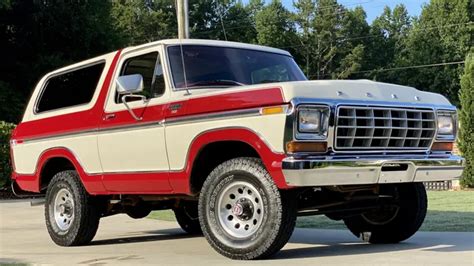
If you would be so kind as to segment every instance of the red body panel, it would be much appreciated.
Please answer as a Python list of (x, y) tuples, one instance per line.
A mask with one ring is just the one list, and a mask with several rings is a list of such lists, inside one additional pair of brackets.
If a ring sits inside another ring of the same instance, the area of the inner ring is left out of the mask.
[[(87, 191), (92, 194), (190, 194), (190, 176), (194, 160), (201, 149), (210, 143), (220, 141), (242, 141), (253, 147), (261, 157), (265, 165), (279, 188), (287, 188), (281, 169), (281, 164), (284, 154), (273, 152), (259, 136), (249, 129), (237, 128), (227, 128), (209, 131), (199, 135), (192, 143), (188, 150), (185, 168), (180, 171), (162, 172), (138, 172), (91, 174), (86, 173), (71, 151), (63, 147), (53, 148), (48, 150), (42, 154), (37, 164), (36, 171), (33, 175), (20, 175), (14, 172), (12, 176), (23, 190), (36, 192), (40, 192), (40, 178), (41, 170), (48, 160), (55, 157), (67, 158), (76, 168), (82, 180)], [(124, 126), (132, 126), (136, 124), (162, 121), (167, 118), (259, 107), (283, 104), (284, 99), (280, 88), (264, 88), (257, 90), (229, 93), (202, 97), (170, 103), (134, 109), (135, 113), (144, 118), (140, 121), (135, 121), (127, 111), (115, 112), (113, 119), (105, 119), (104, 105), (116, 65), (120, 55), (120, 50), (115, 56), (109, 68), (97, 101), (93, 107), (89, 110), (37, 120), (20, 123), (13, 133), (12, 138), (19, 141), (43, 137), (47, 137), (90, 130), (96, 130)], [(108, 189), (103, 186), (106, 179)]]
[(244, 92), (240, 92), (224, 94), (214, 96), (210, 96), (191, 99), (186, 103), (186, 115), (191, 115), (224, 111), (228, 111), (240, 109), (247, 109), (249, 108), (266, 106), (284, 104), (284, 99), (280, 88), (264, 88), (259, 90)]

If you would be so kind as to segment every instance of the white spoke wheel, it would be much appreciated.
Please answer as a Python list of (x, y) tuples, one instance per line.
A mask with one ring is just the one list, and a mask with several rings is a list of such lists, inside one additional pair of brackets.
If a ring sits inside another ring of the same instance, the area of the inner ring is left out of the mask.
[(241, 181), (228, 184), (221, 192), (219, 197), (217, 209), (216, 215), (217, 214), (221, 226), (228, 234), (236, 238), (245, 238), (255, 234), (262, 223), (265, 212), (262, 197), (254, 185), (248, 182)]
[(70, 191), (65, 188), (61, 188), (57, 193), (54, 202), (54, 204), (50, 206), (53, 208), (54, 216), (57, 225), (62, 231), (67, 231), (71, 225), (71, 224), (74, 219), (74, 200)]
[(204, 183), (199, 200), (199, 220), (204, 234), (207, 240), (214, 249), (221, 254), (233, 259), (261, 259), (272, 255), (277, 252), (286, 244), (294, 229), (296, 218), (295, 198), (290, 191), (279, 191), (266, 169), (260, 160), (255, 158), (236, 158), (223, 163), (213, 170)]
[(93, 197), (89, 196), (84, 188), (78, 175), (75, 171), (68, 170), (57, 173), (52, 179), (49, 185), (46, 193), (45, 216), (48, 232), (52, 240), (57, 244), (61, 246), (68, 246), (83, 245), (89, 243), (95, 235), (98, 227), (100, 216), (98, 201)]

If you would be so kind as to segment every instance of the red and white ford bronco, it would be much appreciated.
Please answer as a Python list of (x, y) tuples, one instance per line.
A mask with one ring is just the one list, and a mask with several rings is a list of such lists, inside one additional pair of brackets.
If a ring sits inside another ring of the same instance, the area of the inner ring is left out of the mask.
[(352, 233), (371, 243), (393, 243), (405, 240), (414, 234), (422, 224), (427, 210), (427, 196), (422, 182), (457, 179), (463, 170), (463, 159), (451, 153), (456, 136), (456, 108), (442, 95), (419, 91), (413, 88), (364, 80), (308, 81), (288, 52), (273, 48), (239, 43), (203, 40), (163, 40), (107, 54), (51, 72), (41, 79), (35, 89), (22, 120), (12, 134), (11, 149), (14, 168), (13, 187), (17, 193), (29, 192), (44, 193), (46, 225), (52, 240), (60, 246), (84, 245), (92, 240), (98, 228), (100, 218), (123, 212), (134, 218), (144, 218), (153, 210), (172, 209), (180, 226), (188, 233), (203, 233), (212, 247), (222, 255), (235, 259), (254, 259), (268, 257), (282, 248), (291, 236), (297, 215), (324, 215), (335, 220), (343, 220)]

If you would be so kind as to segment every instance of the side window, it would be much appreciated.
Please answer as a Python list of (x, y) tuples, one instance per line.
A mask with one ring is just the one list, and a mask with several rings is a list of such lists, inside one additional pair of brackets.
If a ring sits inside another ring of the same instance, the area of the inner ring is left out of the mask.
[[(159, 53), (157, 52), (152, 52), (150, 53), (130, 58), (125, 61), (120, 72), (120, 76), (127, 75), (138, 74), (142, 74), (144, 86), (143, 95), (149, 98), (157, 98), (163, 94), (165, 90), (165, 86), (162, 67), (160, 60)], [(120, 95), (116, 94), (115, 98), (117, 103), (121, 102)]]
[(35, 111), (37, 113), (89, 103), (92, 99), (105, 65), (105, 63), (100, 63), (78, 69), (62, 74), (51, 77), (47, 80), (36, 106)]

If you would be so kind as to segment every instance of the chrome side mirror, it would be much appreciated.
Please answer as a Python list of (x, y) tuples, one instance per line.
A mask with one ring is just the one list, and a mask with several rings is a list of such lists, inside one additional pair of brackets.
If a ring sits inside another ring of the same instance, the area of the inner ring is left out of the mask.
[(116, 85), (117, 85), (116, 89), (117, 93), (121, 96), (122, 103), (124, 104), (131, 115), (135, 120), (140, 121), (142, 120), (142, 117), (137, 116), (127, 103), (127, 98), (140, 98), (144, 101), (146, 100), (146, 96), (134, 94), (139, 93), (143, 91), (143, 78), (141, 74), (133, 74), (131, 75), (126, 75), (118, 77), (116, 81)]
[(130, 94), (139, 93), (143, 91), (143, 78), (141, 74), (134, 74), (130, 75), (126, 75), (118, 77), (116, 81), (117, 87), (116, 89), (119, 94)]

